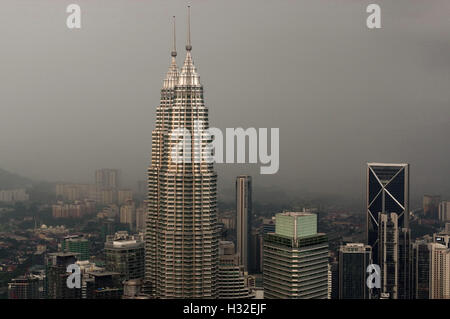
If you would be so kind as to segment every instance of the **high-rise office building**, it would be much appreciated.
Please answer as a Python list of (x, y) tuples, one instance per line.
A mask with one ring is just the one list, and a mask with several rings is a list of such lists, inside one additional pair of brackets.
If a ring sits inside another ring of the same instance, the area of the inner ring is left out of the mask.
[(437, 243), (431, 243), (430, 246), (430, 299), (450, 299), (450, 249), (444, 245)]
[(248, 275), (245, 271), (239, 260), (239, 256), (235, 251), (234, 243), (229, 241), (221, 241), (219, 244), (219, 261), (218, 284), (218, 290), (219, 298), (224, 299), (242, 299), (255, 298), (248, 286), (246, 278)]
[(253, 274), (260, 273), (261, 273), (262, 248), (263, 237), (261, 233), (260, 229), (252, 229), (251, 232), (250, 236), (249, 253), (249, 267), (248, 272)]
[(331, 277), (332, 275), (331, 282), (331, 299), (339, 299), (339, 289), (340, 291), (339, 284), (339, 261), (337, 260), (333, 260), (330, 262), (331, 272)]
[(303, 212), (288, 212), (276, 214), (276, 228), (275, 233), (269, 233), (264, 235), (263, 277), (264, 297), (271, 299), (328, 299), (328, 283), (329, 279), (328, 272), (328, 240), (325, 234), (317, 233), (317, 215)]
[(378, 232), (379, 229), (378, 218), (379, 213), (394, 213), (398, 214), (398, 227), (403, 228), (409, 228), (409, 164), (367, 163), (367, 169), (366, 206), (367, 210), (366, 219), (366, 230), (367, 244), (372, 247), (372, 252), (373, 260), (379, 260), (378, 251), (378, 241), (379, 237)]
[(77, 260), (82, 260), (80, 261), (88, 260), (90, 256), (90, 247), (89, 240), (86, 238), (82, 236), (78, 235), (71, 235), (73, 236), (69, 236), (65, 237), (61, 244), (62, 250), (64, 252), (78, 253)]
[(379, 257), (378, 261), (381, 271), (381, 292), (386, 295), (389, 294), (389, 298), (394, 299), (411, 299), (411, 254), (410, 231), (408, 228), (399, 228), (399, 216), (395, 213), (382, 213), (378, 215), (379, 221), (379, 234), (378, 247)]
[(413, 243), (412, 248), (412, 299), (430, 299), (430, 255), (431, 257), (430, 250), (431, 246), (429, 241), (424, 239), (418, 239)]
[(48, 254), (46, 269), (46, 290), (48, 299), (81, 299), (82, 295), (82, 288), (69, 288), (67, 285), (67, 278), (72, 274), (67, 272), (67, 267), (72, 264), (76, 264), (78, 253), (62, 252), (57, 253)]
[[(201, 150), (205, 150), (209, 141), (200, 139), (200, 130), (208, 128), (208, 109), (205, 105), (202, 85), (192, 59), (190, 35), (190, 18), (188, 18), (188, 39), (186, 47), (186, 57), (180, 73), (177, 69), (175, 46), (172, 52), (172, 61), (161, 91), (161, 100), (156, 112), (156, 127), (152, 134), (152, 149), (151, 164), (148, 170), (149, 191), (148, 200), (148, 213), (146, 229), (146, 287), (145, 291), (157, 298), (217, 298), (217, 278), (219, 258), (219, 239), (217, 211), (217, 175), (214, 170), (213, 163), (201, 159)], [(179, 148), (179, 141), (171, 140), (171, 133), (178, 131), (184, 127), (183, 150)], [(180, 152), (172, 152), (174, 148)], [(184, 138), (189, 135), (193, 138)]]
[(236, 178), (236, 208), (237, 216), (236, 214), (237, 234), (237, 253), (239, 254), (241, 263), (244, 267), (245, 271), (256, 267), (249, 267), (250, 260), (249, 256), (251, 237), (252, 203), (252, 181), (251, 176), (245, 175), (241, 175)]
[(412, 252), (411, 237), (411, 233), (409, 228), (400, 228), (398, 234), (399, 234), (398, 261), (398, 299), (411, 299), (413, 294), (412, 289), (412, 263)]
[(374, 262), (372, 262), (372, 250), (370, 246), (359, 243), (349, 243), (343, 246), (340, 246), (339, 251), (339, 299), (371, 299), (369, 288), (366, 283), (367, 275), (367, 267)]
[(140, 279), (144, 279), (144, 240), (139, 236), (131, 236), (125, 231), (121, 231), (112, 236), (108, 236), (105, 245), (105, 266), (108, 271), (120, 273), (122, 280)]
[(378, 226), (379, 234), (378, 246), (379, 258), (378, 262), (381, 272), (381, 292), (384, 294), (388, 294), (390, 299), (397, 299), (398, 295), (398, 281), (399, 259), (398, 255), (399, 241), (398, 215), (395, 213), (382, 213), (378, 215), (379, 227)]

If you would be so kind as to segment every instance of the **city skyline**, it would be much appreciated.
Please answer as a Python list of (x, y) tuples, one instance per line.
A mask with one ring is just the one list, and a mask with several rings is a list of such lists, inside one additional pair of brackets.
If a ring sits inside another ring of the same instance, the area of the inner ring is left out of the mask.
[[(347, 9), (331, 6), (326, 2), (279, 4), (274, 2), (262, 5), (252, 1), (239, 5), (240, 10), (231, 10), (236, 3), (194, 3), (196, 19), (193, 24), (203, 76), (208, 82), (208, 99), (212, 107), (210, 115), (216, 127), (280, 127), (280, 171), (273, 176), (260, 176), (257, 165), (218, 165), (220, 196), (232, 198), (234, 180), (227, 177), (245, 174), (253, 175), (255, 184), (275, 187), (287, 193), (337, 194), (356, 199), (364, 193), (359, 186), (364, 179), (364, 164), (369, 161), (410, 163), (415, 172), (411, 197), (417, 198), (424, 192), (450, 195), (450, 182), (439, 171), (449, 171), (447, 157), (448, 117), (442, 116), (448, 108), (446, 47), (439, 39), (447, 36), (449, 28), (440, 7), (450, 5), (444, 1), (432, 1), (425, 4), (402, 1), (380, 1), (383, 11), (383, 28), (375, 33), (364, 27), (365, 4), (347, 3)], [(180, 3), (166, 4), (158, 1), (124, 6), (118, 2), (110, 2), (109, 11), (105, 12), (94, 2), (82, 2), (86, 14), (82, 30), (70, 33), (46, 12), (54, 5), (46, 0), (35, 11), (36, 18), (42, 22), (40, 28), (30, 28), (25, 16), (14, 14), (15, 2), (7, 0), (4, 5), (4, 21), (11, 27), (0, 30), (0, 37), (6, 40), (0, 56), (11, 63), (3, 74), (15, 74), (0, 81), (4, 90), (1, 106), (9, 117), (0, 119), (0, 128), (14, 133), (0, 140), (3, 168), (37, 180), (85, 182), (97, 167), (115, 167), (122, 169), (128, 185), (144, 179), (150, 148), (147, 138), (151, 131), (147, 124), (155, 120), (152, 104), (158, 94), (158, 77), (166, 71), (160, 62), (170, 49), (170, 30), (166, 27), (174, 13), (182, 26), (185, 20)], [(26, 38), (24, 28), (39, 41), (32, 47), (18, 38)], [(16, 46), (35, 52), (33, 56), (13, 50)], [(331, 170), (328, 158), (345, 170)], [(420, 13), (413, 22), (407, 19), (412, 11)], [(48, 78), (48, 84), (42, 84), (36, 76)], [(328, 19), (316, 19), (318, 12), (322, 12)], [(386, 79), (397, 83), (394, 91)], [(180, 33), (178, 43), (185, 41), (185, 35)], [(231, 115), (239, 111), (239, 122)], [(118, 26), (114, 17), (124, 19)], [(372, 145), (384, 145), (380, 151)], [(270, 94), (265, 93), (265, 87), (272, 89)], [(226, 16), (219, 15), (221, 11), (229, 12)], [(217, 36), (207, 36), (210, 30)], [(390, 114), (382, 119), (378, 114)], [(229, 20), (236, 21), (230, 28)], [(261, 21), (271, 22), (262, 26)]]
[[(235, 314), (238, 306), (275, 309), (272, 302), (248, 304), (246, 299), (450, 299), (450, 194), (448, 137), (450, 132), (448, 75), (442, 67), (449, 67), (441, 37), (450, 34), (450, 20), (436, 22), (436, 16), (445, 17), (435, 6), (414, 1), (404, 12), (404, 0), (394, 4), (380, 0), (381, 6), (345, 0), (348, 8), (327, 4), (333, 14), (322, 12), (327, 0), (299, 3), (260, 4), (250, 0), (235, 11), (223, 2), (207, 3), (195, 0), (192, 18), (190, 4), (183, 3), (185, 11), (179, 15), (179, 3), (134, 3), (125, 7), (120, 0), (110, 0), (110, 17), (120, 13), (122, 28), (115, 29), (104, 14), (94, 2), (79, 0), (82, 5), (70, 4), (65, 12), (69, 15), (66, 33), (49, 33), (44, 44), (54, 50), (53, 41), (66, 46), (46, 56), (37, 41), (33, 59), (44, 62), (33, 65), (28, 81), (23, 81), (24, 69), (4, 69), (14, 75), (0, 77), (0, 86), (13, 93), (0, 94), (0, 103), (12, 117), (0, 125), (14, 134), (0, 140), (5, 160), (0, 166), (0, 299), (179, 299), (183, 314)], [(32, 111), (14, 126), (15, 117), (33, 105), (43, 113), (29, 126)], [(227, 307), (193, 304), (199, 301), (229, 299)], [(421, 32), (405, 20), (412, 17), (426, 23)], [(16, 54), (13, 64), (28, 66), (27, 57)], [(362, 19), (344, 20), (345, 16), (363, 9)], [(69, 69), (58, 68), (59, 63), (71, 60)], [(146, 175), (140, 173), (143, 158), (146, 162)], [(215, 19), (211, 12), (230, 12)], [(0, 58), (11, 54), (7, 45)], [(13, 27), (6, 34), (24, 31)], [(18, 175), (13, 167), (29, 172)], [(318, 11), (325, 19), (318, 23)]]

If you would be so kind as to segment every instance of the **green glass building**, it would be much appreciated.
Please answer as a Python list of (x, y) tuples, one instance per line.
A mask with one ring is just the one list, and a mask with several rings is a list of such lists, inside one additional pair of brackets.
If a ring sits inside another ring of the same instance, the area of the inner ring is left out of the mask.
[(264, 297), (270, 299), (326, 299), (328, 295), (328, 237), (322, 233), (317, 233), (317, 215), (304, 212), (287, 212), (276, 215), (275, 233), (268, 233), (264, 235), (263, 264), (263, 275)]
[(87, 260), (89, 260), (90, 254), (89, 243), (88, 239), (85, 238), (81, 236), (76, 235), (74, 236), (69, 236), (65, 238), (64, 239), (62, 243), (62, 252), (65, 252), (78, 253), (78, 260), (82, 261)]

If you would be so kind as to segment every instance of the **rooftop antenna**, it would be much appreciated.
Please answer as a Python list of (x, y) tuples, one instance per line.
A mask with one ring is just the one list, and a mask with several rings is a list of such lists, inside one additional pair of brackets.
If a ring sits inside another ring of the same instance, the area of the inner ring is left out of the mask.
[(186, 49), (187, 51), (191, 51), (192, 50), (190, 28), (190, 6), (188, 6), (188, 25), (187, 42)]
[(172, 58), (177, 56), (176, 45), (176, 27), (175, 16), (173, 16), (173, 49), (171, 53)]

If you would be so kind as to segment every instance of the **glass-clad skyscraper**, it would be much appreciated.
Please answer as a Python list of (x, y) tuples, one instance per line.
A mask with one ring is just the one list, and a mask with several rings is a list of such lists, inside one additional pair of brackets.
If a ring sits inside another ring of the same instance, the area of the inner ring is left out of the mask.
[(367, 244), (372, 247), (373, 260), (378, 262), (379, 214), (384, 213), (396, 213), (398, 216), (398, 228), (409, 228), (409, 164), (368, 163), (367, 167), (366, 208), (366, 214), (367, 218), (366, 223), (366, 228)]
[[(152, 151), (151, 164), (148, 170), (148, 213), (145, 238), (146, 260), (146, 291), (156, 298), (217, 298), (217, 279), (219, 256), (219, 237), (217, 225), (216, 189), (217, 177), (212, 163), (197, 159), (209, 140), (196, 138), (198, 133), (195, 127), (196, 123), (202, 125), (201, 129), (208, 129), (208, 110), (204, 102), (203, 87), (193, 62), (191, 52), (190, 32), (188, 32), (187, 52), (183, 67), (179, 71), (176, 62), (176, 53), (175, 44), (172, 53), (172, 61), (161, 91), (161, 100), (156, 112), (156, 126), (152, 134)], [(174, 156), (173, 150), (181, 143), (183, 145), (182, 156)], [(184, 134), (174, 139), (172, 134), (181, 130)]]
[(367, 268), (372, 262), (372, 251), (370, 246), (359, 243), (349, 243), (340, 247), (339, 252), (339, 299), (370, 299), (370, 292), (366, 282), (367, 276)]
[(270, 299), (328, 299), (329, 276), (328, 271), (328, 240), (326, 235), (322, 233), (317, 233), (317, 215), (303, 212), (287, 212), (276, 214), (276, 233), (269, 233), (264, 235), (263, 277), (264, 297)]

